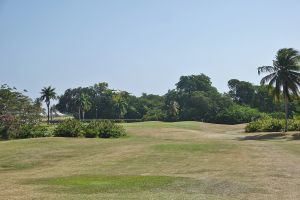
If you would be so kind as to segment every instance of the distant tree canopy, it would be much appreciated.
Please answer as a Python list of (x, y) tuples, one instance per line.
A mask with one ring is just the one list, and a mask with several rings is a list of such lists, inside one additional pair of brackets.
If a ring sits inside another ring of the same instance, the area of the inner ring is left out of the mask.
[[(140, 97), (135, 96), (125, 91), (117, 91), (109, 88), (107, 83), (99, 83), (89, 87), (82, 87), (66, 90), (64, 94), (59, 97), (59, 102), (56, 107), (60, 112), (73, 114), (77, 118), (79, 117), (78, 112), (79, 107), (76, 99), (78, 95), (84, 94), (88, 97), (90, 104), (88, 109), (85, 114), (85, 119), (132, 119), (155, 120), (173, 121), (186, 120), (195, 120), (216, 123), (222, 123), (231, 124), (248, 122), (259, 117), (264, 113), (273, 113), (269, 115), (281, 116), (284, 109), (284, 104), (274, 102), (268, 86), (259, 85), (254, 85), (249, 82), (232, 79), (228, 81), (229, 93), (220, 94), (215, 87), (213, 87), (209, 77), (203, 74), (197, 75), (181, 76), (178, 82), (175, 89), (170, 90), (163, 96), (143, 93)], [(300, 102), (296, 98), (291, 105), (290, 113), (297, 114), (300, 110)]]
[(201, 75), (182, 76), (179, 81), (176, 85), (177, 89), (172, 92), (176, 93), (174, 101), (178, 102), (179, 111), (177, 118), (181, 120), (191, 120), (210, 121), (214, 121), (214, 116), (219, 112), (226, 107), (229, 107), (234, 103), (225, 95), (220, 94), (215, 87), (213, 87), (209, 77), (203, 74), (199, 74)]
[(213, 90), (217, 91), (216, 90), (216, 88), (212, 87), (211, 82), (209, 77), (203, 74), (198, 75), (182, 76), (181, 76), (179, 81), (176, 85), (178, 91), (186, 93), (191, 93), (197, 91), (202, 91), (207, 92)]
[[(198, 75), (182, 76), (176, 84), (176, 88), (168, 91), (164, 96), (143, 93), (139, 98), (125, 91), (117, 91), (109, 88), (107, 83), (99, 83), (89, 87), (82, 87), (66, 90), (64, 94), (59, 97), (59, 101), (56, 107), (60, 112), (73, 114), (76, 118), (80, 118), (78, 112), (80, 108), (76, 98), (82, 94), (87, 95), (90, 105), (85, 114), (85, 119), (132, 119), (155, 120), (173, 121), (184, 120), (194, 120), (210, 122), (227, 123), (233, 124), (246, 122), (250, 121), (254, 118), (258, 117), (260, 110), (264, 112), (273, 111), (277, 109), (267, 91), (263, 86), (254, 86), (250, 83), (234, 79), (229, 81), (230, 92), (226, 94), (219, 93), (216, 88), (212, 86), (210, 78), (203, 74)], [(256, 102), (260, 100), (265, 102)], [(268, 105), (266, 109), (264, 105)]]
[(79, 107), (77, 101), (77, 96), (83, 94), (87, 95), (90, 103), (90, 109), (86, 111), (85, 116), (86, 119), (116, 119), (114, 118), (123, 119), (140, 119), (154, 110), (161, 109), (163, 105), (163, 97), (156, 95), (148, 95), (144, 93), (141, 97), (136, 97), (125, 91), (118, 91), (108, 88), (108, 83), (98, 83), (93, 86), (87, 87), (81, 87), (73, 89), (67, 89), (63, 95), (59, 97), (59, 101), (56, 107), (60, 112), (73, 114), (77, 119), (79, 116), (78, 111)]
[[(264, 113), (278, 117), (284, 116), (284, 104), (273, 101), (269, 86), (259, 85), (254, 85), (251, 83), (234, 79), (228, 81), (229, 92), (222, 94), (218, 92), (216, 88), (212, 86), (210, 78), (203, 74), (198, 75), (182, 76), (176, 84), (176, 88), (168, 91), (163, 96), (143, 93), (139, 98), (125, 91), (110, 89), (107, 83), (98, 83), (92, 86), (86, 87), (80, 87), (66, 90), (63, 95), (59, 96), (56, 109), (63, 113), (71, 114), (78, 119), (128, 119), (172, 121), (189, 120), (194, 120), (207, 122), (232, 124), (249, 122), (259, 117)], [(14, 89), (4, 85), (0, 88), (0, 115), (14, 115), (21, 119), (23, 115), (25, 122), (31, 118), (37, 120), (42, 112), (40, 99), (34, 101)], [(296, 96), (291, 96), (290, 110), (290, 116), (298, 115), (300, 111), (300, 102)]]
[(234, 102), (240, 105), (244, 105), (249, 106), (253, 108), (255, 108), (262, 112), (277, 112), (282, 111), (282, 104), (274, 102), (272, 96), (269, 91), (269, 87), (267, 86), (261, 85), (257, 86), (245, 81), (240, 81), (236, 79), (232, 79), (228, 81), (229, 92), (228, 93)]

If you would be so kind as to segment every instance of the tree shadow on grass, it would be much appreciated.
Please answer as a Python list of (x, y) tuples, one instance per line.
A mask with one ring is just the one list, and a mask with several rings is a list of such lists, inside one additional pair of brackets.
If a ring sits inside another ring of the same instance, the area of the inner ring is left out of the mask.
[(300, 140), (300, 133), (295, 133), (294, 135), (293, 133), (291, 140)]
[[(278, 133), (262, 133), (254, 135), (251, 135), (243, 137), (239, 137), (238, 140), (242, 141), (249, 140), (267, 140), (282, 139), (286, 139), (287, 137), (288, 136), (284, 133), (280, 133), (276, 132)], [(300, 137), (299, 138), (300, 140)]]

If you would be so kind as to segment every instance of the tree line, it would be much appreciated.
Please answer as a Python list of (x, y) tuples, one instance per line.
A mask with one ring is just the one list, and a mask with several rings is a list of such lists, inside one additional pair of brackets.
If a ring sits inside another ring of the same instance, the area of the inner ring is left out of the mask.
[[(176, 84), (174, 89), (170, 90), (164, 95), (157, 95), (144, 93), (138, 97), (126, 91), (115, 90), (108, 87), (108, 83), (103, 82), (92, 85), (94, 86), (73, 88), (67, 89), (63, 94), (59, 96), (55, 93), (55, 89), (51, 87), (44, 87), (41, 92), (41, 97), (34, 102), (30, 102), (29, 98), (24, 95), (5, 85), (1, 87), (0, 93), (3, 97), (0, 98), (0, 106), (3, 113), (10, 106), (12, 112), (24, 112), (23, 106), (29, 104), (35, 108), (41, 105), (41, 101), (45, 101), (47, 108), (48, 123), (50, 120), (51, 109), (56, 109), (63, 113), (72, 115), (78, 119), (130, 119), (153, 120), (171, 121), (188, 120), (193, 120), (216, 123), (233, 124), (249, 122), (261, 117), (262, 113), (279, 118), (285, 118), (287, 131), (287, 122), (289, 117), (298, 116), (300, 109), (300, 103), (298, 99), (298, 87), (300, 83), (299, 63), (300, 57), (298, 51), (291, 48), (285, 48), (278, 51), (272, 66), (263, 66), (258, 68), (258, 73), (270, 73), (263, 78), (260, 85), (255, 85), (249, 82), (236, 79), (232, 79), (228, 81), (229, 92), (225, 93), (220, 93), (212, 84), (210, 78), (204, 74), (185, 76), (181, 76)], [(58, 102), (55, 106), (51, 106), (51, 100), (57, 98)], [(27, 104), (17, 103), (25, 100), (26, 98)], [(41, 107), (35, 111), (40, 112)]]
[[(249, 82), (236, 79), (232, 79), (228, 81), (229, 92), (222, 94), (218, 92), (216, 88), (212, 86), (210, 78), (204, 74), (185, 76), (181, 76), (174, 90), (169, 90), (166, 94), (162, 96), (144, 93), (141, 97), (134, 96), (125, 91), (116, 91), (108, 88), (108, 83), (99, 83), (89, 87), (69, 89), (60, 97), (56, 108), (62, 112), (69, 113), (80, 119), (81, 115), (75, 111), (82, 109), (82, 113), (86, 112), (86, 117), (91, 119), (106, 118), (157, 120), (171, 121), (184, 120), (195, 120), (208, 122), (232, 124), (248, 122), (260, 117), (263, 112), (275, 117), (284, 117), (286, 122), (285, 130), (287, 131), (287, 126), (288, 118), (298, 114), (300, 110), (298, 96), (299, 93), (298, 88), (300, 84), (300, 67), (299, 63), (300, 59), (299, 52), (291, 48), (283, 48), (278, 51), (272, 66), (266, 66), (258, 67), (258, 74), (265, 73), (270, 73), (261, 79), (261, 85), (254, 85)], [(82, 94), (86, 95), (86, 101), (87, 106), (82, 105), (77, 101)]]
[[(260, 112), (282, 114), (282, 104), (274, 102), (267, 86), (254, 85), (248, 82), (232, 79), (228, 81), (229, 92), (222, 94), (213, 86), (209, 77), (203, 74), (197, 75), (181, 76), (175, 88), (168, 91), (165, 95), (143, 94), (139, 97), (132, 95), (125, 91), (117, 91), (109, 88), (107, 83), (99, 83), (89, 87), (80, 87), (66, 90), (64, 94), (58, 97), (58, 102), (56, 107), (60, 112), (71, 114), (76, 118), (81, 119), (132, 119), (155, 120), (169, 121), (190, 120), (194, 120), (207, 122), (224, 123), (231, 124), (248, 122), (260, 116)], [(296, 111), (294, 108), (290, 111)]]

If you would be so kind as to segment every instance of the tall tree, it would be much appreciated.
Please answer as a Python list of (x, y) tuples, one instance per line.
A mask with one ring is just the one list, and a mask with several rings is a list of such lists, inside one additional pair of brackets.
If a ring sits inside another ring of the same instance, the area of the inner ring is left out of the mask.
[(240, 81), (236, 79), (232, 79), (228, 81), (228, 86), (230, 90), (229, 89), (229, 94), (235, 102), (242, 105), (246, 105), (253, 106), (253, 102), (255, 97), (255, 88), (251, 83), (244, 81)]
[(126, 114), (128, 110), (128, 105), (127, 100), (129, 96), (129, 93), (124, 91), (120, 91), (116, 93), (115, 93), (113, 97), (114, 106), (116, 114), (119, 119), (123, 119)]
[(216, 88), (212, 87), (212, 83), (209, 77), (203, 74), (201, 74), (199, 75), (181, 76), (179, 81), (176, 85), (178, 91), (189, 93), (189, 94), (194, 91), (205, 91), (216, 90)]
[(48, 125), (50, 121), (50, 103), (51, 99), (56, 99), (56, 97), (55, 88), (53, 88), (50, 86), (46, 87), (44, 87), (41, 91), (41, 95), (40, 99), (46, 103), (47, 107), (47, 111)]
[(299, 92), (300, 80), (300, 56), (298, 51), (292, 48), (285, 48), (278, 50), (275, 60), (273, 60), (273, 66), (266, 66), (258, 67), (258, 74), (265, 73), (269, 73), (268, 75), (262, 78), (261, 83), (263, 85), (268, 83), (270, 89), (272, 89), (272, 94), (275, 100), (275, 101), (279, 101), (282, 94), (284, 100), (285, 106), (285, 132), (289, 131), (288, 130), (288, 107), (291, 100), (291, 94), (298, 96)]
[(89, 111), (91, 108), (91, 103), (88, 95), (87, 95), (83, 93), (84, 94), (80, 94), (79, 97), (78, 101), (79, 107), (79, 120), (80, 118), (80, 111), (82, 114), (82, 118), (84, 121), (85, 117), (85, 112)]

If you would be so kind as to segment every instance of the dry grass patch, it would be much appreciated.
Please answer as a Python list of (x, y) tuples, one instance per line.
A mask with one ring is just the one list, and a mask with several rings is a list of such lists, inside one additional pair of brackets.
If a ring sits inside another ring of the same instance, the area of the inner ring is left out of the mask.
[[(250, 135), (243, 132), (243, 125), (231, 126), (201, 123), (197, 122), (163, 123), (156, 122), (145, 122), (141, 123), (126, 124), (129, 137), (117, 139), (49, 138), (6, 141), (0, 142), (0, 188), (2, 188), (0, 199), (56, 199), (149, 199), (219, 199), (226, 200), (249, 199), (270, 199), (274, 200), (289, 199), (300, 199), (299, 187), (300, 183), (300, 141), (288, 136), (284, 138), (277, 138), (240, 140)], [(269, 137), (264, 135), (269, 133), (259, 133), (264, 138)]]

